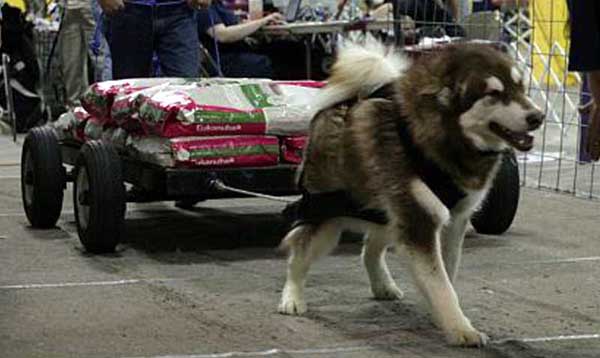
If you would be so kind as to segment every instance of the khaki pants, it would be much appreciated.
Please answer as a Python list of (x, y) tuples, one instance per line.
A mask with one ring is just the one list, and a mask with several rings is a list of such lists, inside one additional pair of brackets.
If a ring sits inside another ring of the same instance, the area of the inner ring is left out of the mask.
[(97, 67), (93, 71), (101, 71), (101, 61), (104, 55), (94, 56), (89, 48), (89, 44), (94, 35), (95, 25), (90, 2), (90, 6), (72, 9), (68, 9), (64, 17), (61, 28), (58, 46), (60, 63), (65, 86), (67, 106), (72, 106), (78, 104), (79, 98), (84, 92), (89, 85), (88, 70), (88, 54)]

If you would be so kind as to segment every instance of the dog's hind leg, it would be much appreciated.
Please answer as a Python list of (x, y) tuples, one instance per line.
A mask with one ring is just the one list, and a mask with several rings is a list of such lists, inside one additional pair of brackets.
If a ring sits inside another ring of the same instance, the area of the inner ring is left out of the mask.
[(315, 228), (315, 227), (308, 225), (299, 226), (287, 234), (282, 243), (283, 246), (289, 250), (287, 273), (286, 281), (283, 289), (280, 303), (278, 307), (278, 311), (283, 314), (298, 315), (305, 313), (307, 309), (304, 299), (304, 289), (306, 277), (311, 264), (320, 257), (328, 254), (337, 246), (342, 229), (342, 226), (334, 219), (326, 222)]
[(403, 218), (403, 222), (397, 226), (406, 236), (405, 243), (411, 258), (411, 269), (417, 285), (430, 304), (433, 317), (444, 332), (447, 340), (451, 345), (470, 346), (481, 346), (486, 343), (487, 337), (475, 329), (463, 312), (459, 304), (458, 298), (444, 266), (441, 249), (440, 236), (442, 227), (450, 219), (448, 210), (430, 190), (426, 185), (419, 180), (415, 180), (410, 185), (412, 200), (406, 205), (408, 200), (401, 206), (392, 207), (391, 218)]
[(368, 231), (362, 253), (362, 259), (369, 277), (372, 292), (375, 298), (381, 300), (389, 300), (402, 299), (403, 293), (397, 286), (388, 268), (385, 258), (388, 247), (392, 244), (391, 237), (388, 233), (387, 226), (372, 224)]
[(456, 282), (456, 278), (457, 276), (461, 258), (464, 239), (468, 218), (461, 216), (456, 216), (445, 226), (442, 232), (442, 245), (443, 259), (445, 267), (451, 282)]

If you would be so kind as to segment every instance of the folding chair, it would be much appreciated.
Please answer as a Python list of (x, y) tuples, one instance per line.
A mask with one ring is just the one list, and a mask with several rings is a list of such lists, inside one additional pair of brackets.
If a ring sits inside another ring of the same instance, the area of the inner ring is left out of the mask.
[(7, 54), (2, 54), (0, 70), (2, 77), (1, 82), (4, 88), (6, 100), (6, 108), (1, 108), (2, 114), (7, 116), (12, 128), (13, 139), (16, 143), (17, 124), (16, 123), (16, 114), (14, 108), (14, 101), (11, 83), (10, 72), (10, 58)]
[[(218, 76), (222, 76), (221, 74), (221, 70), (217, 62), (210, 53), (204, 46), (200, 46), (201, 63), (200, 65), (202, 74), (206, 77), (213, 77), (213, 73)], [(215, 71), (213, 72), (207, 70), (207, 66), (209, 66)]]

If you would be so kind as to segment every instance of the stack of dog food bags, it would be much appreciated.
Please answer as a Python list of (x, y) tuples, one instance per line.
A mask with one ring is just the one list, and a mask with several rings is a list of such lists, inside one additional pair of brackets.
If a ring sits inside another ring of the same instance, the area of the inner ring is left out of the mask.
[(276, 165), (279, 161), (299, 163), (310, 121), (314, 113), (312, 103), (323, 84), (319, 82), (280, 82), (263, 79), (207, 79), (151, 78), (101, 82), (91, 86), (82, 98), (82, 108), (76, 108), (69, 118), (61, 118), (63, 124), (70, 123), (70, 128), (61, 132), (70, 133), (76, 140), (102, 139), (110, 142), (143, 160), (170, 167), (239, 167)]

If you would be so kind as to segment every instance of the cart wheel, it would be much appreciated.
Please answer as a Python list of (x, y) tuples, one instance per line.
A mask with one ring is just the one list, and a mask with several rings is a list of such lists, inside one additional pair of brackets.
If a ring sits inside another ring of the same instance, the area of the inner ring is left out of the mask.
[(502, 163), (498, 173), (488, 194), (481, 208), (475, 213), (471, 219), (472, 224), (478, 233), (493, 235), (500, 235), (507, 231), (511, 225), (515, 217), (518, 205), (520, 193), (520, 184), (518, 166), (515, 154), (511, 151), (503, 156)]
[(61, 213), (64, 195), (63, 191), (65, 187), (65, 173), (62, 165), (61, 150), (57, 138), (53, 129), (46, 127), (37, 127), (30, 130), (24, 141), (21, 160), (21, 184), (22, 200), (26, 215), (31, 225), (35, 228), (51, 228), (55, 226)]
[(123, 225), (125, 210), (125, 188), (123, 183), (120, 157), (112, 145), (106, 144), (100, 141), (90, 141), (83, 145), (76, 162), (73, 191), (73, 196), (77, 228), (80, 241), (87, 251), (94, 253), (100, 253), (113, 252), (120, 240), (123, 229)]

